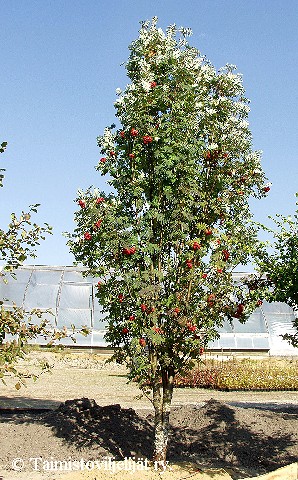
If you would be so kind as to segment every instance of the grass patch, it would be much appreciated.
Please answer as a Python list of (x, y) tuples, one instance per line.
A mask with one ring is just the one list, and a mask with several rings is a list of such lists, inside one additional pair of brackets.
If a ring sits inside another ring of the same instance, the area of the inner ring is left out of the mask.
[(248, 359), (234, 359), (222, 361), (218, 360), (208, 359), (202, 362), (189, 373), (184, 376), (177, 375), (175, 383), (175, 387), (188, 387), (207, 388), (219, 390), (261, 390), (265, 391), (290, 390), (298, 390), (298, 360), (288, 360), (266, 359), (262, 360)]

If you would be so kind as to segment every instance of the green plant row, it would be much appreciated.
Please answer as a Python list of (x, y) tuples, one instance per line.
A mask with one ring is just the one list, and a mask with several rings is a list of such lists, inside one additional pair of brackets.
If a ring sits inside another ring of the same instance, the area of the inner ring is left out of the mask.
[(237, 361), (232, 360), (221, 362), (211, 362), (209, 361), (203, 362), (185, 376), (177, 375), (176, 382), (176, 387), (186, 387), (207, 388), (221, 390), (264, 390), (268, 391), (275, 390), (298, 390), (298, 361), (288, 362), (276, 362), (244, 360)]

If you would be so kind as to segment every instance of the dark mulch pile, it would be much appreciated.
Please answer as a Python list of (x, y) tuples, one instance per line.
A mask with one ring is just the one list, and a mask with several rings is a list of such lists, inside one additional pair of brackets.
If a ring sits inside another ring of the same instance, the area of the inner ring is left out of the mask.
[[(153, 415), (146, 412), (137, 412), (132, 409), (122, 409), (120, 405), (98, 406), (95, 400), (83, 399), (69, 400), (59, 406), (58, 410), (47, 412), (0, 413), (0, 461), (3, 468), (9, 468), (12, 457), (28, 458), (38, 456), (63, 460), (83, 458), (87, 460), (95, 460), (107, 455), (119, 459), (136, 455), (149, 459), (152, 454), (153, 424)], [(259, 474), (270, 471), (298, 460), (298, 407), (294, 406), (272, 411), (263, 409), (232, 407), (212, 399), (202, 407), (186, 406), (173, 408), (171, 414), (171, 436), (168, 456), (170, 461), (195, 461), (204, 466), (231, 468), (235, 471), (255, 474)]]

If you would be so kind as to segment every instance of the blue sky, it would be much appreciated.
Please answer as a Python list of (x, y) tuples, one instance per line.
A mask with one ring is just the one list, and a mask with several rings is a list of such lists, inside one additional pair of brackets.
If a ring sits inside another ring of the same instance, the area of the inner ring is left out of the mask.
[(1, 155), (1, 166), (7, 169), (4, 187), (1, 191), (1, 212), (0, 225), (3, 229), (9, 221), (10, 212), (19, 212), (31, 203), (42, 203), (36, 218), (38, 223), (47, 222), (53, 226), (55, 232), (39, 248), (35, 264), (71, 265), (74, 259), (69, 253), (61, 232), (73, 230), (74, 199), (78, 188), (87, 188), (92, 184), (104, 190), (104, 181), (94, 168), (100, 156), (95, 139), (114, 121), (115, 88), (124, 88), (127, 82), (124, 65), (129, 53), (128, 46), (138, 35), (139, 22), (157, 15), (162, 29), (175, 22), (178, 26), (191, 27), (194, 33), (189, 42), (198, 48), (218, 68), (228, 63), (236, 64), (243, 75), (247, 95), (251, 101), (250, 126), (253, 134), (254, 148), (263, 150), (263, 168), (273, 185), (268, 198), (251, 204), (256, 220), (266, 222), (267, 215), (294, 213), (295, 207), (295, 193), (298, 189), (298, 90), (297, 86), (298, 70), (298, 0), (108, 0), (0, 0), (1, 91), (0, 125), (1, 129), (0, 141), (8, 141), (7, 151)]

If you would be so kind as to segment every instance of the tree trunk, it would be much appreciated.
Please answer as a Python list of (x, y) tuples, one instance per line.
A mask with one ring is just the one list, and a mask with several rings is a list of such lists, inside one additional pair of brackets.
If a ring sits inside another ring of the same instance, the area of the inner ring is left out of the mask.
[(154, 449), (153, 461), (156, 469), (166, 469), (166, 461), (168, 441), (169, 431), (169, 422), (170, 410), (173, 392), (174, 370), (170, 367), (169, 367), (162, 370), (162, 384), (160, 383), (160, 379), (157, 378), (153, 386), (153, 403), (155, 411), (155, 426)]

